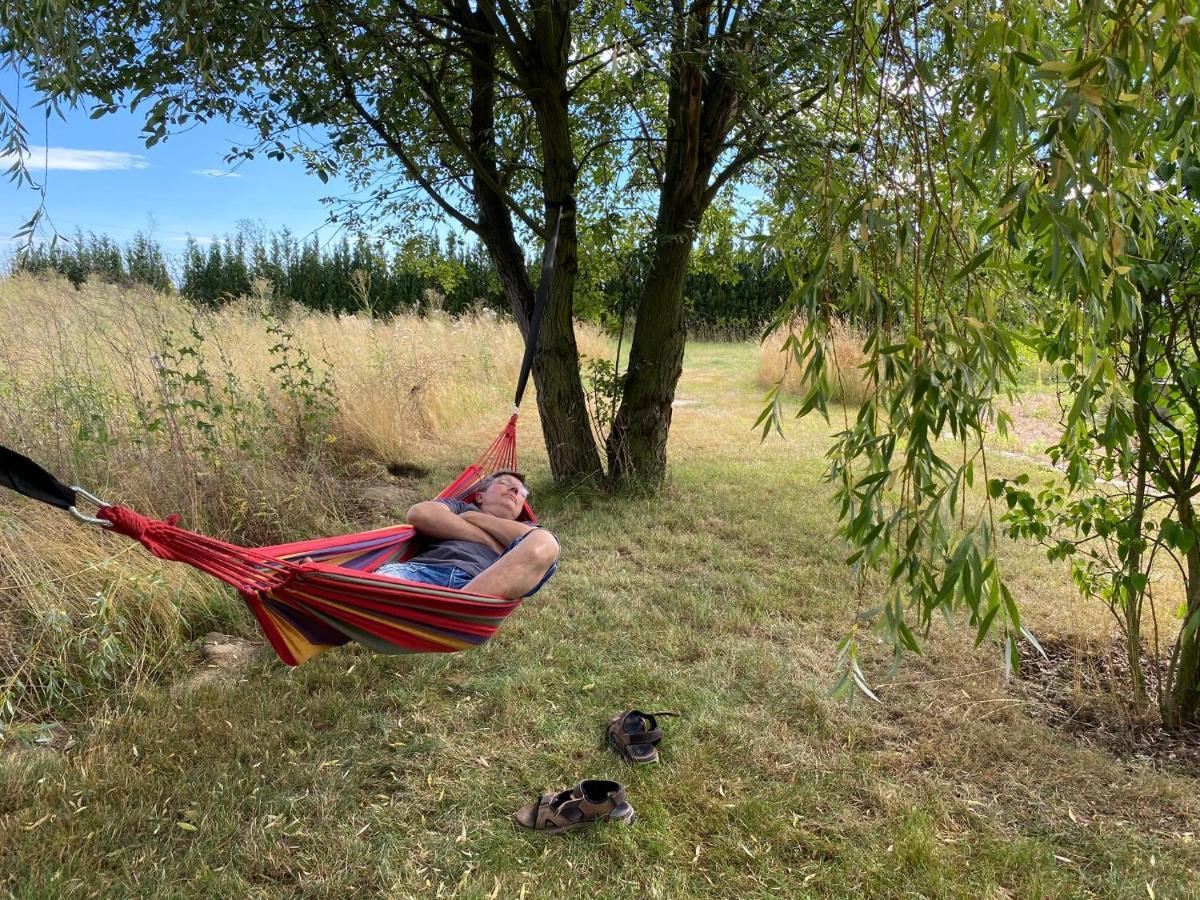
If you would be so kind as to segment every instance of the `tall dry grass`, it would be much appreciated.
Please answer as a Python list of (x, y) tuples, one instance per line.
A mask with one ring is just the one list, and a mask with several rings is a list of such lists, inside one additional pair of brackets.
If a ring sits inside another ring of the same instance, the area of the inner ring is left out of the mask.
[[(359, 525), (353, 483), (387, 478), (386, 467), (441, 456), (438, 445), (454, 431), (490, 419), (503, 423), (524, 346), (514, 323), (487, 314), (466, 318), (402, 316), (386, 321), (324, 315), (276, 305), (264, 290), (215, 311), (196, 310), (178, 298), (143, 289), (91, 283), (78, 292), (63, 280), (16, 276), (0, 280), (0, 443), (34, 458), (60, 477), (151, 515), (181, 514), (185, 526), (250, 546), (349, 530)], [(160, 564), (122, 539), (80, 526), (61, 513), (6, 492), (0, 498), (0, 741), (16, 721), (43, 720), (62, 706), (110, 685), (158, 673), (189, 637), (214, 627), (239, 628), (248, 621), (230, 591), (180, 566)], [(607, 344), (598, 332), (580, 329), (583, 352), (601, 356)]]
[[(867, 358), (863, 351), (864, 334), (839, 321), (834, 324), (825, 347), (825, 352), (829, 375), (830, 400), (852, 406), (860, 405), (873, 391), (868, 370), (862, 367)], [(782, 381), (782, 390), (793, 395), (802, 391), (802, 378), (809, 359), (799, 358), (792, 348), (785, 348), (789, 334), (801, 335), (804, 324), (798, 323), (791, 326), (785, 325), (770, 334), (760, 345), (757, 382), (760, 387), (768, 388)]]

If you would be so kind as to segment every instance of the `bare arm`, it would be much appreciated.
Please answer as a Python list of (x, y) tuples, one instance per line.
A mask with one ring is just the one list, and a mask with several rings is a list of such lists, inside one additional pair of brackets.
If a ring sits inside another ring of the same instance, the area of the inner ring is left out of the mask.
[(485, 532), (499, 543), (502, 549), (510, 544), (514, 540), (528, 533), (536, 527), (523, 522), (501, 518), (481, 511), (470, 510), (458, 516), (471, 525)]
[(414, 505), (407, 511), (406, 520), (420, 533), (431, 538), (443, 540), (464, 540), (483, 544), (498, 552), (502, 552), (507, 543), (502, 544), (487, 531), (451, 511), (445, 504), (435, 501), (426, 501)]

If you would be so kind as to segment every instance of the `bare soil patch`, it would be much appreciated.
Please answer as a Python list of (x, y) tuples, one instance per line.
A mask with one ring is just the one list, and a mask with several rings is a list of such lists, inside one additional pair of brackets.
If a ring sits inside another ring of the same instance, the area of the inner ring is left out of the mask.
[(201, 650), (204, 660), (203, 667), (183, 683), (183, 689), (189, 690), (202, 686), (216, 683), (235, 677), (245, 670), (251, 663), (269, 652), (265, 645), (249, 641), (239, 637), (211, 631), (202, 638)]
[[(1166, 732), (1155, 714), (1139, 715), (1126, 704), (1132, 694), (1128, 662), (1124, 647), (1118, 642), (1082, 645), (1069, 639), (1043, 640), (1044, 658), (1028, 645), (1022, 645), (1020, 674), (1026, 690), (1042, 702), (1031, 706), (1031, 714), (1088, 745), (1102, 749), (1118, 757), (1200, 776), (1200, 728), (1184, 732)], [(1147, 656), (1145, 663), (1146, 686), (1152, 705), (1162, 678), (1163, 662)]]

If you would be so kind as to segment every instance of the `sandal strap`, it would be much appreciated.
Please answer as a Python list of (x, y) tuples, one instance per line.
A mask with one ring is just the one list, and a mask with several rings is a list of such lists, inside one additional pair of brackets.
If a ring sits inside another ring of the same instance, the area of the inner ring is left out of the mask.
[(635, 733), (622, 733), (621, 737), (627, 745), (642, 745), (649, 744), (654, 745), (659, 743), (663, 737), (661, 729), (655, 728), (653, 730)]
[[(657, 726), (657, 716), (680, 716), (680, 713), (667, 711), (654, 713), (633, 709), (620, 715), (617, 726), (619, 736), (627, 743), (650, 744), (657, 744), (662, 738), (662, 732)], [(641, 718), (644, 730), (635, 732), (626, 729), (626, 722), (633, 716)]]
[[(615, 746), (623, 757), (631, 761), (639, 761), (643, 756), (632, 756), (629, 751), (634, 748), (641, 749), (655, 746), (661, 742), (663, 734), (657, 723), (658, 716), (682, 717), (682, 713), (674, 711), (648, 712), (636, 709), (631, 709), (613, 716), (608, 726), (608, 733)], [(641, 730), (632, 730), (631, 726), (637, 727)]]
[(550, 825), (562, 825), (575, 820), (571, 819), (563, 820), (561, 817), (563, 809), (574, 799), (573, 789), (545, 793), (540, 796), (536, 811), (535, 828), (540, 829)]
[(583, 781), (572, 788), (555, 793), (543, 794), (538, 807), (535, 828), (542, 829), (548, 826), (554, 827), (577, 823), (586, 819), (592, 819), (609, 814), (626, 801), (626, 792), (623, 786), (613, 783), (615, 788), (606, 792), (602, 800), (590, 800), (583, 787)]

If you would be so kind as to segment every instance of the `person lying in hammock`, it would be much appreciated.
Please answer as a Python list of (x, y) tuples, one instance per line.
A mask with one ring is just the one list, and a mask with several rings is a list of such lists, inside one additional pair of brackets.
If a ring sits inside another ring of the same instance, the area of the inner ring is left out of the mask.
[(548, 530), (519, 520), (528, 492), (522, 473), (502, 469), (483, 481), (469, 502), (450, 499), (419, 502), (410, 508), (405, 519), (426, 539), (424, 551), (404, 562), (387, 564), (376, 570), (376, 574), (514, 599), (532, 595), (555, 573), (559, 554), (558, 540)]

